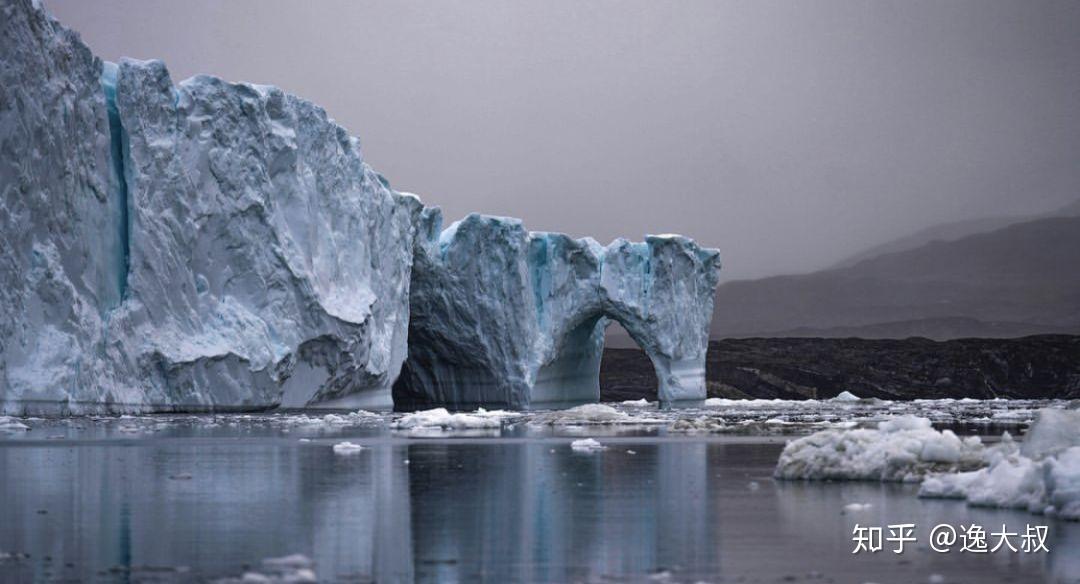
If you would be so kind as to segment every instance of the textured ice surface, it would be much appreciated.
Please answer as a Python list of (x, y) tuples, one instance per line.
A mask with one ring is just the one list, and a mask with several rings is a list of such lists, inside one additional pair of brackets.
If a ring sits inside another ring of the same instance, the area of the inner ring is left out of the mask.
[(364, 446), (347, 441), (343, 441), (333, 445), (332, 449), (335, 454), (342, 455), (349, 455), (356, 454), (364, 450)]
[(1019, 450), (1015, 448), (998, 449), (987, 454), (988, 467), (967, 473), (934, 475), (926, 479), (921, 486), (919, 496), (928, 497), (965, 499), (972, 506), (1016, 508), (1059, 516), (1066, 519), (1080, 520), (1080, 446), (1076, 443), (1080, 430), (1080, 410), (1065, 410), (1043, 409), (1033, 424)]
[(161, 61), (103, 64), (72, 34), (27, 0), (4, 1), (0, 34), (0, 181), (0, 411), (122, 411), (320, 405), (391, 406), (390, 387), (405, 357), (413, 236), (421, 206), (415, 197), (394, 193), (364, 162), (356, 142), (319, 107), (272, 87), (230, 83), (202, 75), (174, 85)]
[(601, 451), (606, 449), (606, 447), (596, 440), (591, 438), (574, 440), (570, 446), (573, 451), (583, 453), (592, 453)]
[(916, 481), (931, 472), (979, 467), (984, 463), (984, 447), (978, 437), (960, 438), (950, 430), (938, 431), (933, 429), (930, 420), (913, 416), (900, 416), (880, 423), (877, 429), (826, 430), (789, 442), (781, 454), (774, 476), (784, 479)]
[(606, 247), (554, 233), (528, 233), (517, 220), (473, 215), (442, 232), (438, 209), (423, 209), (417, 197), (396, 193), (364, 161), (357, 143), (318, 106), (275, 88), (199, 76), (175, 84), (162, 61), (100, 62), (78, 38), (29, 0), (9, 0), (0, 30), (0, 177), (3, 181), (0, 238), (0, 412), (260, 409), (272, 407), (390, 407), (392, 386), (408, 353), (409, 366), (399, 385), (400, 406), (505, 404), (512, 407), (597, 400), (603, 329), (609, 318), (618, 320), (648, 353), (657, 371), (662, 402), (704, 399), (704, 360), (719, 264), (717, 253), (676, 235), (651, 236), (643, 244), (619, 240)]
[[(1014, 508), (1052, 515), (1072, 520), (1080, 520), (1080, 445), (1076, 445), (1080, 424), (1080, 410), (1061, 408), (1068, 403), (1057, 402), (1056, 407), (1038, 409), (1037, 417), (1021, 446), (1006, 432), (998, 443), (987, 446), (977, 437), (960, 438), (948, 430), (938, 431), (932, 428), (930, 419), (907, 415), (884, 420), (876, 429), (861, 428), (825, 430), (788, 442), (775, 468), (775, 477), (783, 479), (857, 480), (921, 482), (919, 493), (922, 497), (964, 499), (971, 506)], [(974, 404), (994, 406), (1004, 400), (959, 400), (966, 406)], [(952, 400), (935, 400), (940, 407), (958, 404)], [(964, 421), (962, 410), (959, 417), (953, 421)]]
[(705, 397), (704, 362), (719, 266), (719, 254), (678, 236), (649, 236), (643, 244), (618, 240), (605, 247), (588, 238), (574, 239), (562, 234), (526, 231), (519, 220), (473, 214), (441, 231), (441, 214), (437, 208), (426, 208), (412, 274), (409, 358), (393, 391), (398, 406), (432, 404), (462, 407), (489, 404), (523, 407), (595, 401), (599, 398), (599, 369), (604, 330), (610, 318), (618, 321), (647, 353), (657, 371), (660, 401), (701, 400)]
[(444, 408), (435, 408), (405, 415), (394, 424), (395, 428), (407, 430), (422, 430), (434, 428), (444, 430), (499, 429), (506, 419), (514, 417), (518, 414), (502, 411), (487, 411), (481, 408), (472, 413), (451, 413)]

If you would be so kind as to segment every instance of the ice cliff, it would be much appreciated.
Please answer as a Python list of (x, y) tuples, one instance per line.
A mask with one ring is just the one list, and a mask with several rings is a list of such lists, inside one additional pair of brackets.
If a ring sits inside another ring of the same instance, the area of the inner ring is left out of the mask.
[(618, 240), (605, 247), (588, 238), (576, 239), (560, 234), (526, 231), (519, 220), (473, 214), (440, 232), (441, 216), (438, 209), (426, 208), (412, 273), (409, 358), (393, 390), (398, 407), (494, 405), (516, 407), (595, 401), (599, 399), (599, 372), (604, 330), (610, 319), (618, 321), (647, 353), (657, 372), (659, 400), (667, 402), (705, 399), (705, 357), (720, 255), (679, 236), (650, 236), (643, 244)]
[(441, 214), (410, 195), (396, 192), (365, 163), (357, 142), (315, 105), (275, 88), (198, 76), (175, 84), (161, 61), (103, 62), (32, 0), (0, 0), (0, 412), (142, 411), (321, 406), (376, 407), (423, 405), (503, 404), (514, 406), (596, 400), (604, 328), (609, 319), (620, 321), (650, 356), (660, 379), (660, 400), (704, 399), (704, 360), (718, 266), (717, 254), (679, 236), (651, 236), (644, 244), (618, 240), (607, 247), (557, 234), (526, 232), (519, 221), (473, 215), (441, 232)]
[(415, 197), (396, 193), (364, 163), (358, 144), (317, 106), (272, 87), (229, 83), (202, 75), (174, 85), (161, 61), (102, 64), (78, 39), (28, 0), (4, 0), (0, 64), (0, 166), (4, 192), (0, 212), (0, 402), (6, 411), (185, 409), (328, 404), (370, 407), (390, 405), (390, 387), (405, 357), (413, 235), (421, 205)]

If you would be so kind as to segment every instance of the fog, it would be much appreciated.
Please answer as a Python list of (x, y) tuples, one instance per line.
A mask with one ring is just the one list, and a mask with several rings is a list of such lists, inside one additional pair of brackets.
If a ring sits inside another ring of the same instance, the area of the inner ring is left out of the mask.
[(726, 279), (815, 270), (867, 247), (936, 223), (974, 217), (1042, 213), (1080, 197), (1080, 3), (1016, 1), (775, 2), (661, 1), (325, 1), (306, 3), (279, 1), (47, 0), (48, 8), (104, 58), (162, 58), (176, 81), (197, 73), (277, 85), (318, 103), (361, 140), (366, 158), (398, 189), (417, 193), (455, 219), (471, 211), (522, 217), (530, 228), (595, 236), (599, 241), (677, 231), (723, 251)]

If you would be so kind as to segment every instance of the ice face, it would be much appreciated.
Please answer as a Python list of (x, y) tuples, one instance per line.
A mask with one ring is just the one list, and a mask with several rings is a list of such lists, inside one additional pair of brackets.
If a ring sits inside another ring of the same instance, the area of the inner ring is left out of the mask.
[(562, 234), (526, 231), (520, 221), (473, 214), (438, 233), (441, 217), (434, 208), (424, 210), (426, 240), (418, 244), (412, 282), (409, 358), (394, 389), (397, 407), (440, 405), (463, 407), (486, 405), (521, 407), (593, 401), (599, 398), (598, 377), (604, 328), (610, 319), (619, 321), (652, 359), (660, 384), (658, 396), (662, 402), (705, 399), (704, 364), (720, 255), (681, 237), (650, 237), (640, 244), (619, 239), (605, 247), (588, 238), (574, 239)]
[(131, 202), (131, 270), (124, 322), (144, 335), (135, 351), (164, 373), (165, 400), (201, 399), (230, 387), (226, 401), (299, 406), (330, 403), (366, 407), (390, 406), (389, 388), (406, 354), (407, 299), (413, 232), (420, 206), (415, 197), (396, 195), (363, 161), (356, 142), (319, 107), (272, 87), (228, 83), (204, 75), (173, 85), (162, 62), (120, 62), (116, 94), (124, 140), (126, 186)]
[(230, 83), (202, 75), (174, 85), (161, 61), (101, 64), (75, 36), (26, 0), (15, 0), (4, 5), (0, 101), (14, 106), (2, 109), (0, 172), (4, 189), (0, 227), (0, 406), (7, 411), (108, 409), (113, 410), (257, 408), (287, 405), (391, 406), (390, 387), (405, 357), (413, 238), (422, 206), (415, 197), (396, 193), (364, 162), (356, 141), (315, 105), (272, 87)]
[(315, 105), (276, 88), (199, 76), (174, 84), (163, 62), (126, 60), (102, 64), (77, 37), (28, 0), (9, 0), (0, 27), (0, 176), (3, 180), (0, 228), (0, 412), (50, 412), (257, 409), (279, 406), (390, 407), (392, 386), (408, 354), (409, 364), (394, 390), (402, 405), (505, 405), (513, 407), (599, 399), (598, 375), (605, 323), (617, 319), (643, 347), (656, 367), (661, 401), (704, 399), (704, 362), (719, 255), (677, 235), (654, 236), (639, 244), (619, 240), (608, 246), (559, 234), (527, 232), (518, 220), (474, 215), (442, 231), (438, 209), (425, 209), (415, 196), (395, 192), (364, 161), (357, 142)]
[(102, 64), (77, 37), (27, 0), (12, 0), (0, 8), (0, 124), (0, 406), (0, 411), (22, 411), (10, 403), (16, 400), (62, 401), (99, 374), (100, 364), (84, 356), (101, 351), (103, 324), (122, 296), (122, 243), (119, 239), (116, 192), (111, 183), (109, 124), (100, 79)]

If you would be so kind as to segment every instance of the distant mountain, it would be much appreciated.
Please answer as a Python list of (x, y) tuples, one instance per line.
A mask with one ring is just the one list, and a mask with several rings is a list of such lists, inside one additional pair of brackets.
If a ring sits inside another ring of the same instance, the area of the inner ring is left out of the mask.
[(865, 260), (885, 254), (911, 250), (935, 241), (954, 241), (971, 235), (993, 231), (1014, 224), (1039, 219), (1057, 217), (1080, 216), (1080, 198), (1069, 205), (1048, 213), (1028, 216), (1000, 216), (972, 219), (931, 226), (904, 237), (871, 247), (841, 261), (832, 267), (837, 268), (849, 267)]
[(764, 336), (861, 336), (875, 338), (922, 336), (935, 339), (966, 337), (1006, 337), (1045, 333), (1080, 333), (1080, 216), (1062, 216), (1018, 223), (946, 241), (932, 241), (912, 249), (876, 255), (845, 266), (809, 274), (725, 283), (719, 287), (712, 331), (714, 338)]

